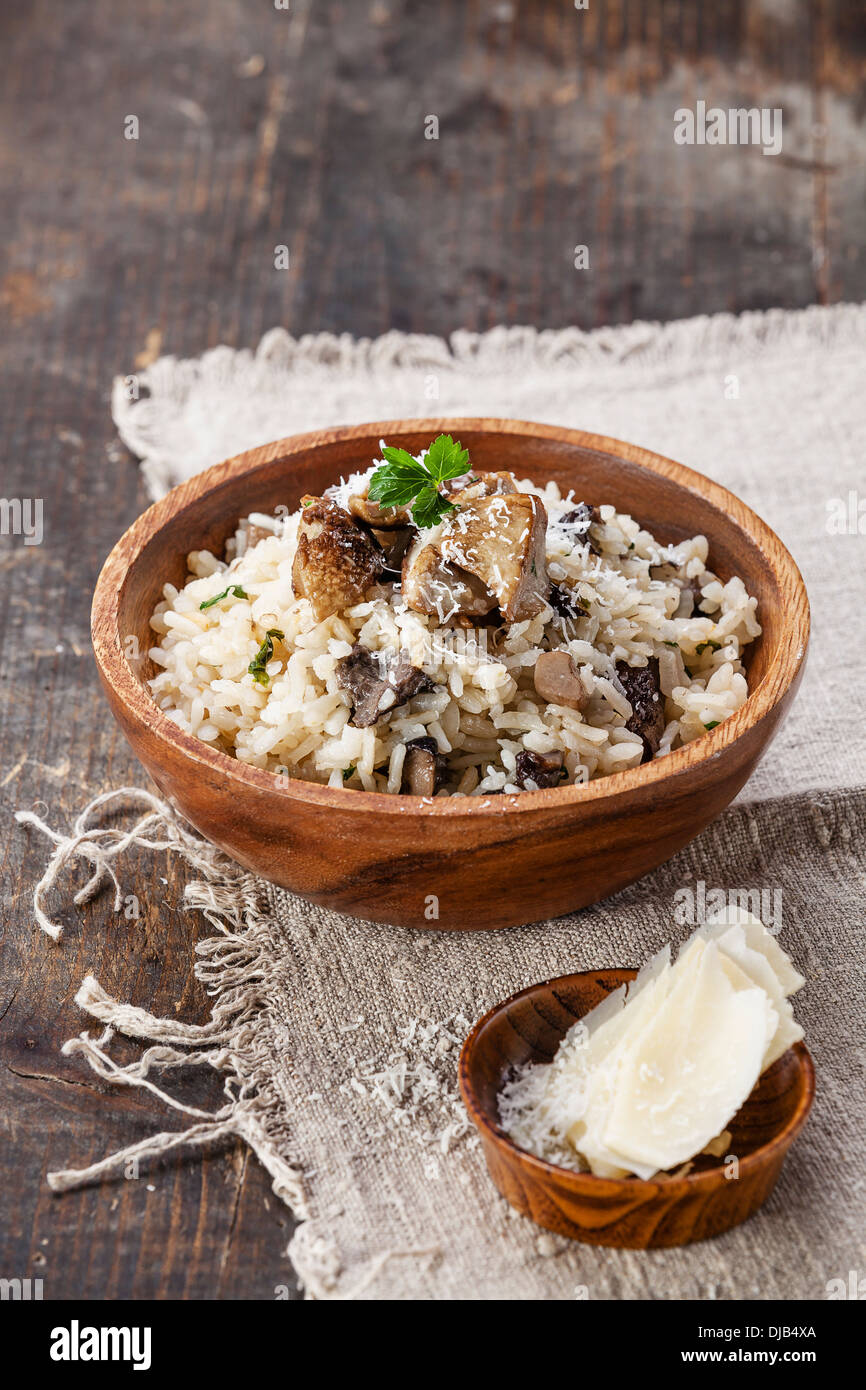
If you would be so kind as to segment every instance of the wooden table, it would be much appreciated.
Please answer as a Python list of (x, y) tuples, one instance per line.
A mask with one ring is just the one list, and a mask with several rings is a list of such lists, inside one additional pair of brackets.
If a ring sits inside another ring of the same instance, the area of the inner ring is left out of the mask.
[[(269, 326), (375, 335), (393, 327), (433, 333), (498, 324), (582, 325), (862, 298), (864, 291), (864, 31), (855, 2), (592, 0), (584, 12), (563, 0), (511, 3), (292, 0), (288, 13), (266, 3), (84, 0), (5, 7), (0, 23), (3, 59), (0, 313), (3, 317), (0, 426), (4, 497), (44, 499), (44, 543), (0, 537), (3, 723), (0, 793), (7, 811), (40, 803), (51, 824), (67, 825), (95, 791), (143, 779), (102, 702), (88, 649), (90, 589), (106, 551), (147, 500), (133, 461), (116, 441), (107, 406), (111, 379), (167, 351), (190, 356), (220, 342), (253, 345)], [(30, 900), (47, 845), (3, 819), (4, 912), (1, 976), (2, 1277), (42, 1277), (45, 1297), (267, 1298), (292, 1281), (285, 1251), (292, 1224), (262, 1169), (240, 1144), (203, 1158), (171, 1158), (140, 1175), (55, 1199), (45, 1188), (46, 1170), (91, 1163), (115, 1148), (184, 1123), (142, 1092), (105, 1086), (59, 1046), (87, 1024), (72, 997), (89, 970), (117, 997), (194, 1022), (207, 1018), (207, 998), (193, 977), (191, 946), (201, 928), (180, 909), (184, 872), (173, 862), (130, 864), (126, 882), (145, 907), (138, 924), (113, 913), (108, 894), (84, 911), (60, 909), (68, 931), (58, 947), (35, 928)], [(756, 148), (686, 150), (673, 142), (673, 110), (703, 98), (709, 105), (783, 107), (784, 152), (771, 158)], [(216, 1078), (175, 1078), (175, 1091), (194, 1104), (217, 1104)], [(291, 269), (274, 270), (274, 246), (290, 247)], [(589, 270), (574, 269), (574, 246), (588, 246)], [(439, 140), (425, 140), (425, 119), (437, 116)], [(138, 140), (124, 138), (127, 116), (138, 116)]]

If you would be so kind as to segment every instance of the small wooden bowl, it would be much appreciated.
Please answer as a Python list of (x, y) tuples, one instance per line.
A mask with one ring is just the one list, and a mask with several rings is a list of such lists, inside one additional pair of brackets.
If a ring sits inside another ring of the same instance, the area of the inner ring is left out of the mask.
[(462, 1047), (459, 1070), (460, 1089), (470, 1117), (479, 1130), (490, 1175), (499, 1191), (517, 1210), (551, 1231), (586, 1243), (636, 1249), (677, 1246), (715, 1236), (744, 1221), (760, 1207), (774, 1187), (790, 1145), (805, 1124), (814, 1096), (814, 1071), (810, 1054), (801, 1042), (792, 1047), (767, 1070), (729, 1126), (732, 1134), (730, 1152), (739, 1158), (738, 1178), (725, 1177), (725, 1160), (700, 1155), (685, 1177), (607, 1179), (555, 1166), (520, 1149), (503, 1131), (498, 1118), (498, 1095), (513, 1069), (529, 1062), (550, 1062), (568, 1029), (622, 983), (636, 978), (634, 970), (603, 970), (566, 976), (529, 987), (496, 1006), (477, 1023)]
[[(439, 929), (496, 928), (560, 915), (607, 896), (654, 868), (699, 833), (735, 796), (770, 743), (789, 707), (801, 677), (809, 635), (809, 609), (803, 581), (792, 558), (773, 532), (737, 498), (705, 477), (634, 445), (558, 427), (499, 420), (438, 419), (389, 422), (317, 432), (252, 449), (189, 480), (150, 508), (131, 526), (109, 555), (96, 586), (91, 620), (94, 653), (111, 709), (139, 758), (165, 795), (199, 831), (245, 867), (305, 897), (348, 914), (394, 924)], [(756, 599), (764, 634), (745, 654), (751, 694), (743, 707), (709, 734), (657, 761), (579, 786), (488, 797), (423, 800), (276, 779), (271, 773), (245, 765), (180, 730), (152, 700), (145, 681), (156, 672), (146, 655), (154, 640), (148, 621), (166, 582), (184, 583), (188, 551), (207, 548), (219, 554), (241, 515), (297, 504), (304, 493), (316, 493), (378, 457), (381, 437), (416, 452), (443, 430), (462, 440), (476, 469), (512, 469), (518, 476), (553, 481), (591, 503), (613, 502), (668, 543), (702, 532), (709, 540), (710, 565), (725, 579), (737, 572)]]

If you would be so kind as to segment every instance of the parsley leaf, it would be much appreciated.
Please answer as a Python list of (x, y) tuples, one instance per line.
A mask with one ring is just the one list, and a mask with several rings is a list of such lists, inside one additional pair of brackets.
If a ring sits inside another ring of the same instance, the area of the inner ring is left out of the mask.
[(422, 458), (416, 458), (402, 448), (387, 446), (382, 451), (385, 462), (373, 472), (368, 492), (369, 499), (388, 509), (411, 505), (413, 521), (421, 528), (433, 527), (455, 505), (439, 491), (442, 482), (461, 476), (468, 471), (468, 451), (449, 435), (439, 435), (431, 444)]
[(268, 629), (264, 641), (248, 667), (248, 671), (257, 683), (263, 686), (268, 686), (270, 678), (266, 669), (267, 664), (273, 656), (273, 638), (284, 640), (284, 633), (279, 629)]
[(698, 644), (695, 649), (696, 654), (701, 655), (706, 649), (710, 649), (716, 651), (720, 649), (721, 644), (713, 640), (709, 639)]
[(719, 720), (715, 720), (705, 724), (704, 726), (707, 731), (709, 731), (717, 727), (720, 722)]
[(249, 596), (240, 584), (230, 584), (225, 590), (213, 597), (200, 603), (200, 611), (203, 611), (215, 605), (225, 598), (233, 592), (235, 597), (248, 600)]
[(442, 496), (436, 487), (426, 486), (417, 494), (412, 510), (413, 519), (419, 528), (429, 528), (435, 526), (448, 511), (455, 510), (454, 504)]
[(396, 446), (384, 446), (383, 451), (383, 458), (395, 467), (403, 466), (411, 471), (422, 469), (422, 465), (417, 458), (404, 449)]
[(423, 460), (423, 465), (433, 479), (438, 483), (459, 476), (468, 470), (468, 450), (463, 449), (459, 442), (455, 442), (450, 435), (440, 435), (431, 444)]

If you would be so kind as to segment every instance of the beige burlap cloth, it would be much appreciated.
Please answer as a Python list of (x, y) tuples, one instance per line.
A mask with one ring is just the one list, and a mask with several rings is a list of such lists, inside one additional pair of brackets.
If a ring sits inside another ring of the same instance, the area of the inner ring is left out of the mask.
[[(214, 930), (199, 946), (198, 972), (215, 997), (212, 1021), (197, 1028), (158, 1019), (107, 997), (94, 979), (85, 980), (77, 1000), (107, 1031), (68, 1043), (107, 1078), (155, 1087), (169, 1103), (172, 1067), (210, 1064), (225, 1076), (226, 1101), (216, 1114), (191, 1111), (189, 1127), (135, 1145), (133, 1157), (241, 1134), (272, 1173), (275, 1190), (302, 1219), (289, 1251), (309, 1296), (419, 1299), (746, 1298), (821, 1299), (863, 1266), (864, 845), (866, 834), (863, 715), (866, 538), (858, 529), (866, 452), (866, 308), (843, 306), (582, 333), (505, 329), (443, 341), (392, 334), (374, 343), (321, 337), (296, 342), (277, 330), (252, 354), (219, 349), (192, 363), (165, 358), (115, 388), (114, 413), (123, 439), (140, 455), (153, 493), (242, 447), (318, 425), (415, 415), (498, 414), (563, 423), (631, 439), (696, 467), (735, 490), (776, 529), (802, 567), (813, 607), (813, 645), (802, 692), (785, 728), (736, 805), (674, 859), (618, 896), (569, 918), (499, 933), (461, 935), (373, 926), (319, 909), (239, 873), (147, 793), (122, 792), (88, 809), (68, 834), (56, 834), (52, 864), (36, 895), (39, 922), (57, 934), (49, 890), (76, 856), (85, 858), (93, 877), (77, 897), (84, 903), (107, 878), (121, 884), (120, 858), (131, 841), (174, 848), (191, 862), (188, 905), (204, 911)], [(796, 1003), (819, 1074), (817, 1104), (774, 1193), (757, 1217), (724, 1237), (680, 1250), (641, 1253), (594, 1249), (551, 1237), (511, 1211), (492, 1186), (456, 1092), (456, 1056), (470, 1020), (503, 996), (534, 981), (577, 969), (638, 964), (668, 940), (681, 941), (690, 928), (675, 923), (676, 894), (698, 882), (726, 890), (764, 891), (781, 910), (781, 942), (808, 980)], [(120, 1070), (111, 1059), (112, 1030), (150, 1042), (139, 1061)], [(51, 1175), (57, 1189), (112, 1174), (129, 1152), (86, 1171)], [(138, 799), (139, 820), (114, 814)]]

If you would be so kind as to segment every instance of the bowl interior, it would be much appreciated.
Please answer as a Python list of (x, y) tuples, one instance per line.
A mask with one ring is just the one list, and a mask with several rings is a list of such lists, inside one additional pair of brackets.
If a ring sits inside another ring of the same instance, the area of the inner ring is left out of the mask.
[[(475, 469), (507, 469), (541, 483), (552, 478), (564, 491), (573, 488), (576, 498), (593, 503), (610, 502), (633, 516), (666, 543), (702, 532), (710, 540), (710, 566), (725, 580), (737, 573), (758, 600), (763, 636), (745, 652), (751, 693), (755, 693), (782, 639), (786, 608), (780, 579), (760, 534), (749, 533), (749, 512), (735, 498), (682, 469), (632, 446), (604, 440), (583, 444), (576, 432), (550, 431), (504, 422), (436, 421), (339, 431), (306, 440), (288, 440), (248, 452), (178, 488), (145, 516), (158, 521), (129, 545), (128, 563), (117, 593), (118, 646), (146, 654), (153, 640), (148, 621), (167, 581), (179, 586), (185, 581), (187, 552), (204, 548), (219, 554), (240, 517), (254, 510), (269, 512), (282, 505), (294, 510), (304, 492), (317, 494), (340, 477), (368, 466), (379, 454), (379, 441), (386, 429), (388, 440), (416, 453), (439, 427), (457, 430)], [(128, 665), (142, 684), (155, 672), (148, 658)]]
[[(619, 985), (635, 978), (634, 970), (605, 970), (567, 976), (530, 987), (495, 1008), (482, 1020), (466, 1042), (461, 1059), (461, 1081), (472, 1118), (516, 1151), (520, 1152), (499, 1124), (498, 1095), (513, 1070), (529, 1062), (550, 1062), (567, 1030)], [(801, 1043), (782, 1055), (764, 1074), (730, 1125), (733, 1150), (741, 1162), (805, 1119), (812, 1093), (811, 1063)], [(693, 1160), (693, 1173), (722, 1168), (725, 1160), (704, 1155)], [(581, 1175), (581, 1181), (592, 1180), (591, 1175)]]

